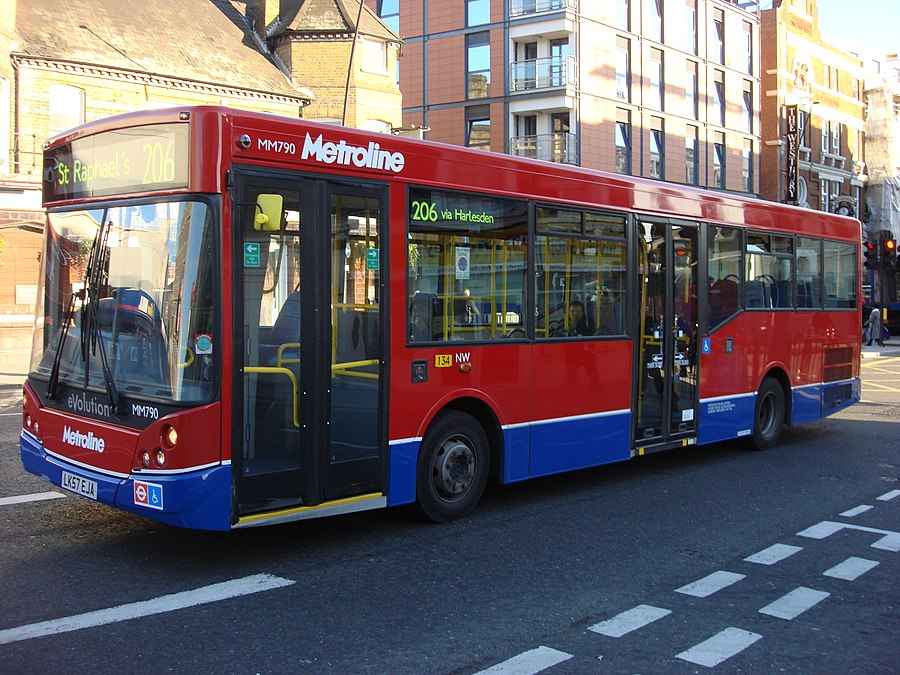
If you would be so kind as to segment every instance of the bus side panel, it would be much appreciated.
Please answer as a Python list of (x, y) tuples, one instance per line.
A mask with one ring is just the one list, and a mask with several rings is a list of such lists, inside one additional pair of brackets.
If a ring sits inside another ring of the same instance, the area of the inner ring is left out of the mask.
[(702, 444), (713, 443), (749, 435), (752, 431), (752, 424), (757, 396), (753, 393), (731, 396), (726, 396), (700, 400), (700, 413), (698, 443)]
[(532, 425), (532, 446), (530, 476), (536, 477), (630, 459), (629, 441), (632, 419), (631, 413), (618, 411), (610, 413), (599, 413), (571, 419), (555, 420)]
[(792, 416), (791, 421), (792, 425), (796, 425), (817, 420), (822, 417), (823, 386), (819, 383), (806, 386), (795, 387), (792, 392)]
[(388, 506), (395, 506), (414, 502), (416, 498), (416, 477), (417, 461), (421, 438), (391, 441), (389, 445), (388, 492), (387, 499)]

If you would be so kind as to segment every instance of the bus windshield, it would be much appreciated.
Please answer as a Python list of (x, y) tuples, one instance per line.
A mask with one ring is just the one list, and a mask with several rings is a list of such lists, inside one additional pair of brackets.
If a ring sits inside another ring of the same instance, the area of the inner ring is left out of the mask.
[(55, 211), (48, 214), (48, 228), (31, 365), (32, 376), (48, 380), (51, 397), (59, 383), (72, 387), (105, 389), (112, 399), (129, 396), (181, 403), (209, 401), (215, 391), (213, 356), (215, 351), (213, 282), (216, 269), (211, 206), (198, 201), (169, 201), (138, 205), (119, 205), (81, 210)]

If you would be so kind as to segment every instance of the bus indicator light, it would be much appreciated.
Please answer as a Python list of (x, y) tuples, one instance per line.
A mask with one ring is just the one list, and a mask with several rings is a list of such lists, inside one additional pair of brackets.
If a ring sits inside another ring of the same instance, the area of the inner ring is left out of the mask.
[(435, 355), (434, 368), (447, 368), (452, 367), (453, 363), (453, 355), (449, 354), (439, 354)]

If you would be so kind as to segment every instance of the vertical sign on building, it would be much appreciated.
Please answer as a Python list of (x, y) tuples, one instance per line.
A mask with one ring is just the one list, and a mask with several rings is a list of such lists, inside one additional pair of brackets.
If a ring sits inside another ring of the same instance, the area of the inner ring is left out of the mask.
[(799, 143), (798, 105), (786, 105), (786, 120), (787, 124), (786, 141), (787, 150), (785, 172), (786, 180), (785, 201), (794, 203), (798, 202), (799, 186), (798, 155)]

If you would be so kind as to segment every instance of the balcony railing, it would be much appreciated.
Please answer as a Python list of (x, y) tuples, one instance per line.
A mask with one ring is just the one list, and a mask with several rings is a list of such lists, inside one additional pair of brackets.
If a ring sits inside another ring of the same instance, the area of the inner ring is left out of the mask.
[(576, 0), (510, 0), (510, 16), (515, 17), (565, 9), (576, 10)]
[(528, 135), (511, 137), (511, 154), (517, 156), (550, 161), (560, 163), (573, 164), (577, 163), (576, 148), (576, 135), (569, 132), (556, 132), (549, 134)]
[(26, 175), (41, 174), (43, 162), (42, 149), (42, 140), (33, 134), (24, 134), (14, 133), (13, 138), (13, 166), (0, 164), (0, 171), (11, 168), (13, 174)]
[(510, 92), (529, 91), (538, 89), (557, 88), (577, 85), (577, 64), (574, 56), (556, 57), (550, 57), (513, 62), (510, 67)]

